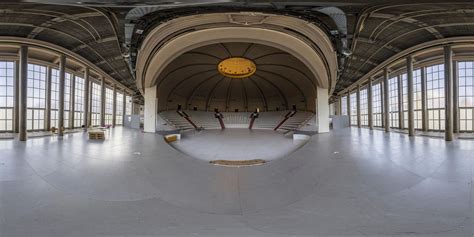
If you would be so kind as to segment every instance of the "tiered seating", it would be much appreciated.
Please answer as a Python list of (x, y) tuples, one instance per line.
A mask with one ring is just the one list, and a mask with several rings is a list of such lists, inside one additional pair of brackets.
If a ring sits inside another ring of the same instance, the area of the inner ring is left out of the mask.
[(177, 111), (162, 111), (164, 112), (160, 112), (160, 116), (169, 124), (177, 128), (178, 129), (193, 129), (193, 126), (176, 112)]
[(213, 112), (197, 111), (185, 111), (191, 118), (192, 121), (199, 127), (201, 127), (207, 129), (221, 129), (218, 119), (215, 118)]
[(224, 115), (223, 121), (227, 128), (246, 128), (249, 126), (250, 118), (249, 119), (250, 113), (248, 112), (223, 112), (223, 117)]
[[(205, 129), (220, 129), (219, 121), (214, 116), (214, 112), (196, 111), (185, 111), (196, 125)], [(274, 129), (288, 111), (272, 111), (270, 112), (260, 112), (259, 118), (255, 120), (254, 129)], [(224, 123), (227, 128), (247, 128), (250, 121), (249, 117), (251, 112), (222, 112), (224, 117), (223, 119)], [(298, 111), (295, 115), (287, 120), (280, 128), (282, 130), (294, 130), (298, 128), (315, 115), (312, 112)], [(159, 115), (170, 124), (174, 126), (178, 129), (192, 129), (193, 127), (185, 119), (181, 117), (174, 111), (163, 111)]]
[(302, 111), (298, 111), (294, 116), (289, 118), (280, 128), (280, 129), (287, 130), (293, 130), (297, 129), (305, 123), (314, 116), (314, 114), (310, 112)]

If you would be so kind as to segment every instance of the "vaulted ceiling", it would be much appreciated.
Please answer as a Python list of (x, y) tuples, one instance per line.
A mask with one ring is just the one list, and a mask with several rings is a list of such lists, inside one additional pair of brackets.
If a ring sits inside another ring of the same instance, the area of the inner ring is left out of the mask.
[[(311, 1), (269, 1), (265, 0), (243, 1), (219, 1), (215, 0), (201, 1), (190, 0), (177, 2), (161, 1), (125, 1), (111, 0), (93, 1), (55, 0), (47, 1), (29, 0), (22, 3), (11, 3), (1, 2), (0, 7), (0, 36), (16, 36), (41, 40), (53, 43), (75, 52), (94, 63), (118, 81), (135, 90), (139, 96), (134, 80), (133, 61), (142, 39), (148, 31), (163, 22), (180, 16), (219, 11), (259, 11), (290, 15), (301, 18), (324, 29), (331, 38), (343, 59), (343, 39), (347, 38), (349, 52), (345, 52), (348, 57), (341, 61), (335, 93), (347, 87), (386, 59), (405, 49), (427, 41), (457, 36), (474, 36), (474, 2), (461, 0), (455, 1), (365, 1), (361, 0)], [(321, 7), (335, 6), (343, 11), (346, 18), (347, 34), (343, 33), (340, 24), (341, 16), (332, 16), (321, 12)], [(126, 28), (133, 25), (130, 43), (127, 39)], [(134, 10), (135, 18), (128, 18), (130, 10)]]
[[(275, 48), (258, 44), (235, 42), (237, 43), (223, 43), (204, 46), (185, 53), (173, 61), (164, 71), (158, 81), (158, 92), (161, 98), (159, 108), (164, 109), (174, 109), (179, 103), (190, 109), (196, 107), (201, 110), (217, 108), (221, 111), (233, 111), (237, 109), (242, 112), (259, 108), (263, 110), (290, 109), (294, 103), (299, 109), (308, 110), (314, 110), (315, 88), (315, 79), (308, 68), (292, 55)], [(219, 73), (217, 66), (222, 60), (232, 57), (241, 57), (252, 60), (256, 66), (256, 71), (253, 75), (243, 78), (235, 78), (227, 77)]]

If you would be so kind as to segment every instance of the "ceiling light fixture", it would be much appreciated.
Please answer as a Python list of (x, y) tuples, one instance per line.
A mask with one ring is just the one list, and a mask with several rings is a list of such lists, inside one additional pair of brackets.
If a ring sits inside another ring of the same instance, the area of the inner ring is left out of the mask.
[(217, 68), (220, 74), (227, 77), (231, 78), (235, 78), (239, 79), (243, 78), (247, 78), (253, 75), (256, 71), (256, 64), (251, 60), (246, 58), (240, 57), (231, 57), (221, 61), (218, 65)]

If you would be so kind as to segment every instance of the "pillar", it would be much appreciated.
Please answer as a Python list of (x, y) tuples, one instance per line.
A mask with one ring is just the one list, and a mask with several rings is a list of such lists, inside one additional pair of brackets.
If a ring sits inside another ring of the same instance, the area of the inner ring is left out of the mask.
[(351, 105), (350, 94), (351, 94), (349, 90), (346, 99), (347, 97), (347, 114), (349, 123), (349, 127), (352, 126), (351, 115)]
[(112, 117), (112, 127), (115, 127), (116, 125), (116, 99), (117, 95), (116, 90), (116, 84), (114, 84), (113, 87), (113, 105), (112, 112), (113, 116)]
[(88, 98), (89, 100), (88, 111), (89, 111), (87, 119), (89, 124), (89, 127), (93, 126), (92, 125), (92, 91), (93, 87), (92, 89), (93, 82), (89, 79), (89, 94)]
[(144, 132), (153, 133), (157, 132), (156, 131), (156, 123), (157, 109), (158, 101), (157, 94), (157, 90), (156, 86), (152, 86), (154, 87), (145, 88), (145, 92), (144, 99), (145, 100), (144, 107)]
[(460, 130), (459, 125), (459, 99), (458, 101), (459, 95), (459, 81), (458, 70), (458, 66), (456, 62), (453, 62), (453, 132), (458, 134)]
[(65, 69), (66, 59), (65, 55), (60, 55), (59, 66), (59, 87), (58, 91), (59, 97), (59, 102), (58, 123), (58, 133), (59, 137), (64, 135), (63, 129), (64, 131), (64, 101), (65, 95), (64, 97), (65, 89)]
[(414, 104), (413, 85), (413, 56), (409, 55), (406, 60), (407, 66), (407, 83), (408, 103), (408, 132), (409, 136), (414, 136), (415, 132), (414, 125)]
[(402, 78), (401, 76), (397, 76), (397, 80), (398, 88), (397, 93), (398, 91), (398, 108), (399, 114), (398, 112), (399, 118), (399, 129), (403, 129), (404, 127), (404, 118), (403, 99), (403, 87)]
[(101, 77), (101, 109), (100, 122), (100, 126), (103, 127), (105, 126), (105, 98), (106, 100), (105, 91), (105, 78), (103, 77)]
[(14, 126), (14, 133), (19, 133), (19, 129), (20, 113), (19, 114), (20, 108), (20, 79), (19, 66), (20, 68), (19, 60), (17, 61), (15, 61), (15, 89), (15, 94), (14, 101), (15, 99), (14, 106), (14, 122), (13, 120)]
[(383, 85), (383, 115), (385, 132), (390, 132), (390, 120), (389, 113), (390, 115), (389, 100), (389, 85), (388, 81), (389, 77), (388, 68), (385, 68), (384, 70)]
[(75, 116), (74, 111), (76, 110), (75, 107), (75, 82), (76, 78), (75, 75), (71, 75), (70, 86), (70, 92), (69, 115), (69, 128), (73, 129), (75, 124), (74, 122)]
[(368, 88), (367, 87), (368, 105), (368, 124), (370, 129), (373, 129), (373, 101), (372, 90), (373, 78), (371, 77), (369, 77)]
[(27, 83), (28, 51), (28, 46), (20, 46), (19, 57), (19, 112), (19, 128), (18, 126), (19, 132), (19, 141), (27, 141)]
[(360, 102), (360, 85), (357, 85), (356, 97), (357, 113), (357, 125), (360, 129), (361, 125), (361, 119)]
[(341, 114), (342, 116), (342, 110), (341, 112), (342, 108), (342, 102), (343, 104), (342, 100), (342, 96), (337, 99), (337, 104), (336, 115), (340, 116)]
[(125, 124), (126, 108), (126, 91), (127, 90), (123, 89), (123, 93), (122, 97), (123, 95), (122, 102), (123, 102), (122, 107), (122, 126), (126, 125)]
[(452, 50), (450, 45), (446, 45), (448, 46), (444, 46), (444, 50), (445, 84), (445, 139), (447, 141), (453, 141), (453, 69)]
[(329, 100), (328, 89), (317, 87), (317, 121), (318, 133), (327, 133), (330, 131), (329, 124)]
[(422, 130), (426, 132), (427, 130), (428, 132), (428, 118), (427, 99), (427, 82), (426, 77), (425, 68), (422, 68), (421, 71), (421, 91), (422, 96), (421, 100), (422, 108)]
[(48, 131), (50, 130), (51, 126), (51, 97), (52, 73), (52, 69), (49, 65), (47, 68), (46, 83), (46, 97), (45, 120), (45, 130)]
[(89, 73), (89, 69), (90, 68), (86, 67), (84, 73), (84, 111), (83, 115), (84, 127), (87, 128), (90, 126), (90, 115), (89, 117), (90, 109), (90, 86)]
[(341, 114), (341, 97), (340, 97), (338, 98), (337, 99), (336, 103), (335, 107), (336, 105), (335, 115), (340, 116)]

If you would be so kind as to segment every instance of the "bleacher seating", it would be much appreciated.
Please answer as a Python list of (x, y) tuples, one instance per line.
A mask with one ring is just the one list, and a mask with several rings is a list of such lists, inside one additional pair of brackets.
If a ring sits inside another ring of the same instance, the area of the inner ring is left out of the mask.
[[(185, 112), (189, 115), (192, 121), (199, 127), (206, 129), (220, 129), (219, 121), (214, 116), (214, 112), (196, 111), (190, 111), (186, 110)], [(272, 111), (270, 112), (260, 112), (259, 117), (255, 120), (254, 129), (274, 129), (288, 111)], [(224, 117), (223, 119), (224, 123), (227, 128), (248, 128), (250, 120), (250, 112), (222, 112)], [(294, 116), (290, 118), (281, 126), (279, 130), (284, 130), (289, 131), (296, 130), (314, 116), (314, 112), (298, 111)], [(175, 111), (160, 111), (160, 116), (171, 125), (182, 130), (189, 129), (193, 129), (192, 125), (190, 124)]]

